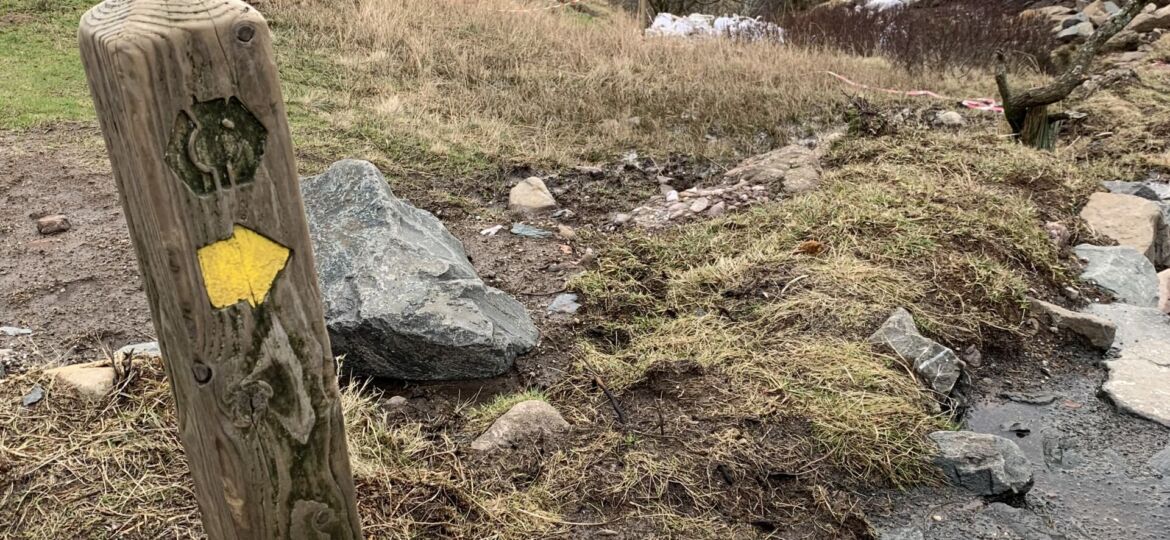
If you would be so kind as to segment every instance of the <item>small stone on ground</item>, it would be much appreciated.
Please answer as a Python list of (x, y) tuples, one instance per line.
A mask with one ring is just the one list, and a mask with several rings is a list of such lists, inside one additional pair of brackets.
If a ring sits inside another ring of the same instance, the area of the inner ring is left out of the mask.
[(43, 217), (36, 220), (36, 224), (38, 232), (43, 235), (52, 235), (62, 233), (71, 229), (71, 224), (66, 216), (57, 214)]
[(72, 365), (45, 370), (45, 374), (51, 376), (57, 384), (63, 385), (77, 392), (80, 396), (91, 399), (98, 399), (105, 396), (112, 390), (115, 379), (115, 369), (107, 363), (99, 361), (91, 363)]
[(145, 343), (135, 344), (124, 346), (114, 353), (114, 361), (120, 363), (128, 360), (151, 360), (149, 361), (161, 360), (161, 350), (158, 342), (147, 342)]
[(916, 373), (925, 380), (932, 390), (943, 395), (948, 395), (954, 387), (961, 374), (962, 362), (952, 350), (920, 334), (910, 313), (902, 308), (897, 308), (891, 316), (868, 340), (872, 344), (888, 347), (901, 358), (912, 365)]
[(497, 449), (514, 448), (526, 442), (535, 442), (541, 438), (551, 436), (569, 429), (569, 425), (555, 408), (542, 400), (527, 400), (517, 404), (493, 422), (489, 428), (470, 445), (472, 449), (480, 451), (489, 451)]
[(581, 308), (581, 304), (577, 303), (578, 297), (576, 294), (567, 293), (556, 296), (547, 309), (549, 313), (575, 314)]
[(537, 213), (557, 208), (557, 202), (542, 179), (535, 177), (530, 177), (520, 182), (511, 189), (509, 197), (509, 209), (516, 212), (525, 213)]
[(44, 397), (44, 392), (43, 387), (39, 384), (35, 384), (28, 393), (23, 396), (21, 401), (23, 406), (29, 407), (41, 401)]
[(535, 227), (522, 223), (514, 223), (510, 229), (510, 233), (520, 236), (532, 238), (549, 238), (553, 236), (552, 232), (547, 230)]

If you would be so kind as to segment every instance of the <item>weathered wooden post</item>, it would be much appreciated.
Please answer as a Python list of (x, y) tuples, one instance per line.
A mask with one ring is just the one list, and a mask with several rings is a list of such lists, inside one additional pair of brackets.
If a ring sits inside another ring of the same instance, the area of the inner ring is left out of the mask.
[(180, 436), (188, 458), (206, 533), (211, 539), (361, 538), (334, 366), (326, 330), (286, 117), (266, 21), (241, 0), (108, 0), (89, 11), (82, 19), (78, 42), (136, 252), (178, 410)]

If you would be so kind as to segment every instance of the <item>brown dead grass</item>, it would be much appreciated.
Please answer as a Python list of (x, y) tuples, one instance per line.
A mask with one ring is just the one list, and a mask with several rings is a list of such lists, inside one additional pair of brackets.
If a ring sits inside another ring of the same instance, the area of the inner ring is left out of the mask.
[[(1043, 237), (1044, 220), (1069, 220), (1097, 180), (1116, 177), (1122, 168), (1024, 149), (995, 134), (988, 121), (956, 134), (912, 129), (891, 137), (847, 140), (832, 150), (822, 191), (654, 235), (632, 233), (606, 242), (595, 269), (574, 284), (584, 295), (592, 339), (582, 344), (575, 373), (542, 394), (575, 426), (568, 436), (494, 458), (467, 454), (464, 448), (507, 405), (530, 395), (505, 396), (483, 407), (440, 410), (425, 419), (382, 408), (377, 391), (352, 387), (343, 390), (347, 433), (365, 533), (371, 538), (581, 538), (618, 531), (630, 537), (751, 538), (770, 530), (780, 537), (864, 537), (850, 491), (931, 482), (923, 434), (947, 425), (934, 400), (900, 363), (865, 344), (863, 339), (897, 305), (910, 308), (925, 333), (955, 347), (1010, 338), (1021, 323), (1023, 298), (1031, 290), (1048, 292), (1069, 282), (1068, 260)], [(513, 2), (348, 1), (284, 0), (270, 14), (283, 45), (282, 63), (302, 149), (312, 161), (364, 153), (399, 173), (481, 171), (507, 161), (562, 163), (609, 159), (626, 148), (655, 153), (682, 152), (715, 159), (756, 149), (788, 136), (790, 123), (834, 124), (847, 99), (835, 83), (816, 74), (830, 68), (876, 85), (964, 93), (959, 81), (909, 77), (878, 61), (784, 48), (643, 40), (626, 16), (593, 6), (594, 16), (559, 12), (499, 13)], [(190, 483), (175, 431), (174, 405), (159, 366), (142, 364), (119, 394), (89, 405), (51, 387), (46, 401), (26, 409), (18, 399), (44, 376), (37, 372), (0, 381), (0, 519), (19, 539), (200, 537)], [(594, 374), (616, 393), (628, 423), (620, 425)], [(812, 239), (827, 246), (822, 253), (802, 254), (795, 247)], [(990, 77), (973, 86), (975, 94), (990, 92)]]
[(964, 80), (930, 74), (911, 76), (880, 59), (765, 44), (730, 43), (725, 40), (646, 39), (632, 16), (595, 1), (581, 7), (516, 13), (506, 11), (543, 4), (509, 0), (436, 1), (432, 0), (275, 0), (267, 10), (280, 38), (286, 93), (294, 113), (301, 150), (310, 156), (366, 155), (393, 172), (462, 172), (498, 163), (573, 165), (582, 162), (611, 161), (628, 149), (659, 157), (674, 152), (715, 159), (766, 150), (795, 134), (802, 136), (838, 119), (848, 100), (846, 92), (855, 93), (824, 73), (829, 69), (870, 85), (908, 89), (927, 88), (956, 95), (992, 93), (990, 78), (975, 76)]

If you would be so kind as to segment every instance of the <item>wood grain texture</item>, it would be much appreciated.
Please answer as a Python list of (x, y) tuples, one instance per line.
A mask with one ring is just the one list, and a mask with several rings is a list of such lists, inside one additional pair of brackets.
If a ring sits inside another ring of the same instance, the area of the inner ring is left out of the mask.
[[(361, 538), (335, 372), (325, 325), (290, 137), (267, 25), (258, 12), (238, 0), (108, 0), (87, 12), (78, 35), (82, 56), (140, 267), (178, 411), (180, 436), (187, 454), (206, 533), (212, 539)], [(263, 301), (254, 307), (243, 301), (219, 310), (210, 303), (197, 256), (198, 249), (230, 237), (238, 224), (288, 248), (291, 254)], [(216, 111), (230, 111), (231, 117), (214, 122)], [(260, 123), (244, 130), (249, 112)], [(172, 142), (177, 133), (191, 140)], [(200, 103), (224, 103), (203, 108)]]

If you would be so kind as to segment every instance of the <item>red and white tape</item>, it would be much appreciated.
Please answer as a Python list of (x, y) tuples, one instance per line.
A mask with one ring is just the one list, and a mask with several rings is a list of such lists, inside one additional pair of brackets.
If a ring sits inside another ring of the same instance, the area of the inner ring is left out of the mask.
[(586, 0), (556, 0), (556, 3), (549, 5), (539, 7), (507, 10), (494, 10), (492, 11), (503, 13), (519, 13), (543, 11), (566, 7), (584, 2)]
[(823, 71), (846, 84), (863, 89), (911, 97), (926, 97), (957, 102), (965, 107), (976, 110), (994, 112), (1003, 112), (1002, 105), (994, 99), (988, 98), (980, 98), (962, 99), (945, 96), (928, 90), (902, 90), (874, 87), (853, 81), (839, 74), (829, 71)]

